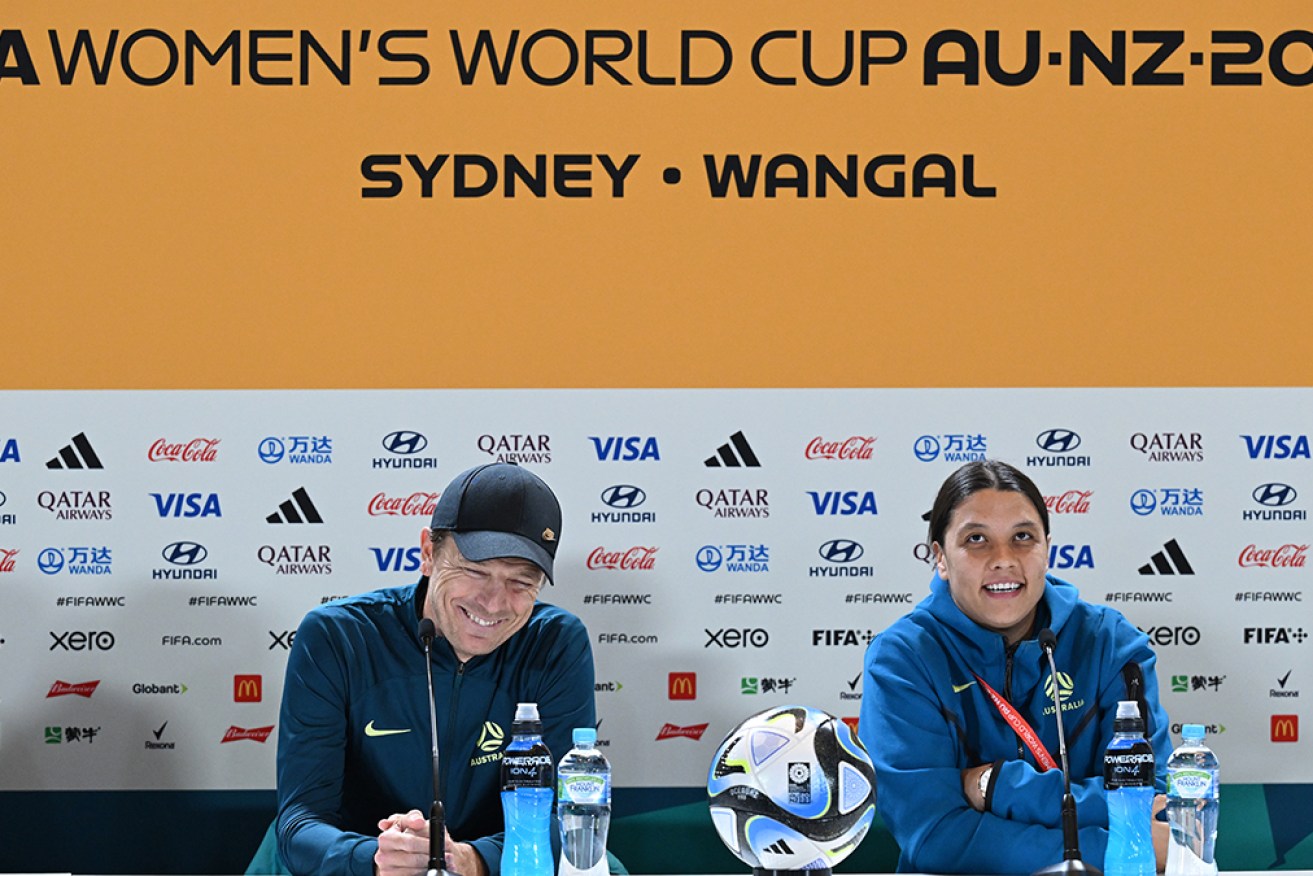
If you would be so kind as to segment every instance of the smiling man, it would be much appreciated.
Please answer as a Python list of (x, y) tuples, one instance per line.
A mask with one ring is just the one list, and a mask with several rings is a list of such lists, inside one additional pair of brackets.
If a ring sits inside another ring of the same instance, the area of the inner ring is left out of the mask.
[(556, 757), (569, 751), (572, 728), (595, 726), (594, 672), (587, 631), (575, 615), (537, 600), (542, 587), (551, 582), (561, 527), (560, 503), (543, 480), (513, 464), (495, 463), (464, 471), (442, 492), (429, 527), (421, 532), (421, 579), (415, 585), (380, 590), (325, 605), (309, 613), (299, 627), (289, 656), (281, 713), (278, 755), (278, 845), (281, 858), (294, 874), (414, 874), (426, 870), (429, 850), (427, 812), (433, 798), (427, 685), (419, 622), (427, 617), (438, 630), (432, 656), (441, 765), (441, 786), (449, 833), (448, 868), (462, 876), (496, 876), (501, 854), (500, 764), (517, 702), (538, 702), (546, 742)]

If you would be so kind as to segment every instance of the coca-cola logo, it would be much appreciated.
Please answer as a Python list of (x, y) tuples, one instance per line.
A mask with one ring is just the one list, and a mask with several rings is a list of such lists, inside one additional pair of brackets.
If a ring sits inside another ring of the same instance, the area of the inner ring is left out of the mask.
[(636, 546), (623, 550), (609, 551), (605, 548), (598, 546), (591, 551), (587, 560), (587, 568), (591, 570), (599, 569), (644, 571), (653, 569), (659, 548), (654, 546)]
[(1092, 490), (1068, 490), (1061, 494), (1044, 497), (1046, 507), (1050, 513), (1063, 514), (1084, 514), (1089, 512)]
[(372, 497), (368, 506), (369, 516), (414, 516), (429, 517), (434, 513), (440, 494), (432, 492), (414, 492), (407, 496), (390, 497), (381, 491)]
[(163, 438), (154, 441), (148, 450), (148, 461), (155, 462), (163, 461), (176, 462), (214, 462), (217, 458), (217, 447), (221, 439), (195, 438), (185, 442), (171, 443)]
[(52, 686), (47, 694), (47, 698), (72, 695), (86, 698), (90, 698), (100, 683), (100, 680), (93, 681), (76, 684), (71, 684), (58, 679)]
[(657, 741), (673, 738), (687, 738), (699, 741), (708, 727), (708, 723), (685, 726), (681, 726), (665, 723), (659, 731), (656, 737)]
[(20, 549), (8, 549), (0, 548), (0, 573), (4, 573), (13, 572), (15, 568), (15, 559)]
[(261, 743), (265, 743), (274, 729), (273, 725), (249, 729), (234, 726), (230, 726), (223, 736), (221, 743), (228, 743), (243, 740), (249, 740)]
[(806, 448), (805, 457), (810, 460), (820, 459), (841, 460), (868, 460), (872, 458), (874, 444), (877, 440), (877, 436), (864, 436), (856, 435), (840, 440), (830, 441), (818, 436), (810, 440)]
[(1296, 544), (1289, 543), (1270, 549), (1260, 549), (1254, 544), (1250, 544), (1241, 551), (1238, 561), (1240, 567), (1301, 568), (1305, 566), (1308, 544)]

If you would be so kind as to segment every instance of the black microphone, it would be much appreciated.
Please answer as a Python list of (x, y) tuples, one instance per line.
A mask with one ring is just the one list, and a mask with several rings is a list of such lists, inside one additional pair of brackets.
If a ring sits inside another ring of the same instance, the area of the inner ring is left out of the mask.
[(430, 832), (430, 856), (427, 874), (431, 876), (441, 876), (448, 873), (445, 867), (445, 817), (443, 804), (441, 800), (439, 747), (436, 725), (436, 712), (431, 660), (432, 643), (437, 635), (436, 627), (432, 620), (426, 617), (419, 621), (418, 631), (424, 647), (428, 692), (428, 698), (431, 735), (431, 752), (433, 787), (433, 801), (430, 812), (429, 826)]
[(1078, 826), (1075, 800), (1071, 792), (1068, 756), (1059, 691), (1058, 673), (1053, 655), (1057, 645), (1056, 635), (1046, 627), (1038, 633), (1039, 644), (1047, 659), (1051, 673), (1052, 691), (1058, 730), (1060, 759), (1064, 783), (1064, 792), (1062, 800), (1062, 827), (1064, 843), (1064, 858), (1062, 862), (1039, 869), (1031, 876), (1067, 876), (1071, 874), (1086, 874), (1090, 876), (1102, 876), (1102, 871), (1082, 861), (1079, 845)]

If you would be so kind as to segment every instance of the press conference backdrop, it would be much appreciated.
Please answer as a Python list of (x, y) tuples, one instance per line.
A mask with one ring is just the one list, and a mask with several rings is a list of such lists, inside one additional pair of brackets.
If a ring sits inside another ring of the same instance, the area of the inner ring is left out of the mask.
[[(1173, 722), (1207, 724), (1227, 782), (1281, 787), (1305, 796), (1313, 775), (1306, 704), (1313, 695), (1308, 510), (1313, 501), (1313, 391), (1306, 389), (882, 390), (0, 392), (0, 791), (209, 791), (271, 789), (284, 661), (302, 615), (330, 599), (417, 579), (420, 532), (445, 481), (469, 466), (494, 460), (519, 461), (553, 485), (565, 510), (555, 583), (541, 597), (577, 613), (588, 626), (596, 662), (599, 735), (621, 790), (697, 789), (719, 740), (745, 715), (788, 701), (814, 705), (855, 723), (860, 708), (862, 659), (868, 641), (925, 596), (930, 575), (923, 518), (943, 477), (966, 460), (1001, 457), (1034, 477), (1052, 512), (1051, 569), (1091, 600), (1121, 609), (1155, 643), (1162, 700)], [(1308, 850), (1308, 824), (1274, 827), (1277, 845)], [(486, 739), (471, 739), (465, 755), (497, 748)]]

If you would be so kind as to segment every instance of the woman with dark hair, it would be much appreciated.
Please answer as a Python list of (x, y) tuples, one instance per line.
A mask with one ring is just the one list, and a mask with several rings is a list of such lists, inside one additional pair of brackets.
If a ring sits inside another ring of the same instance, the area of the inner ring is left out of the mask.
[[(899, 870), (950, 873), (1027, 873), (1062, 861), (1064, 850), (1060, 817), (1063, 788), (1052, 692), (1055, 681), (1061, 701), (1084, 860), (1101, 868), (1107, 843), (1108, 812), (1103, 787), (1103, 753), (1112, 736), (1118, 700), (1137, 700), (1155, 751), (1158, 789), (1161, 793), (1170, 746), (1167, 716), (1158, 701), (1154, 656), (1146, 636), (1114, 609), (1081, 601), (1074, 587), (1047, 573), (1050, 519), (1041, 493), (1024, 473), (1005, 463), (994, 460), (964, 464), (942, 484), (930, 515), (929, 540), (935, 567), (930, 596), (873, 640), (867, 651), (859, 734), (872, 757), (877, 775), (879, 812), (901, 848)], [(1053, 679), (1036, 637), (1042, 629), (1055, 633), (1058, 677)], [(1160, 870), (1166, 858), (1166, 823), (1154, 822), (1154, 841)]]

